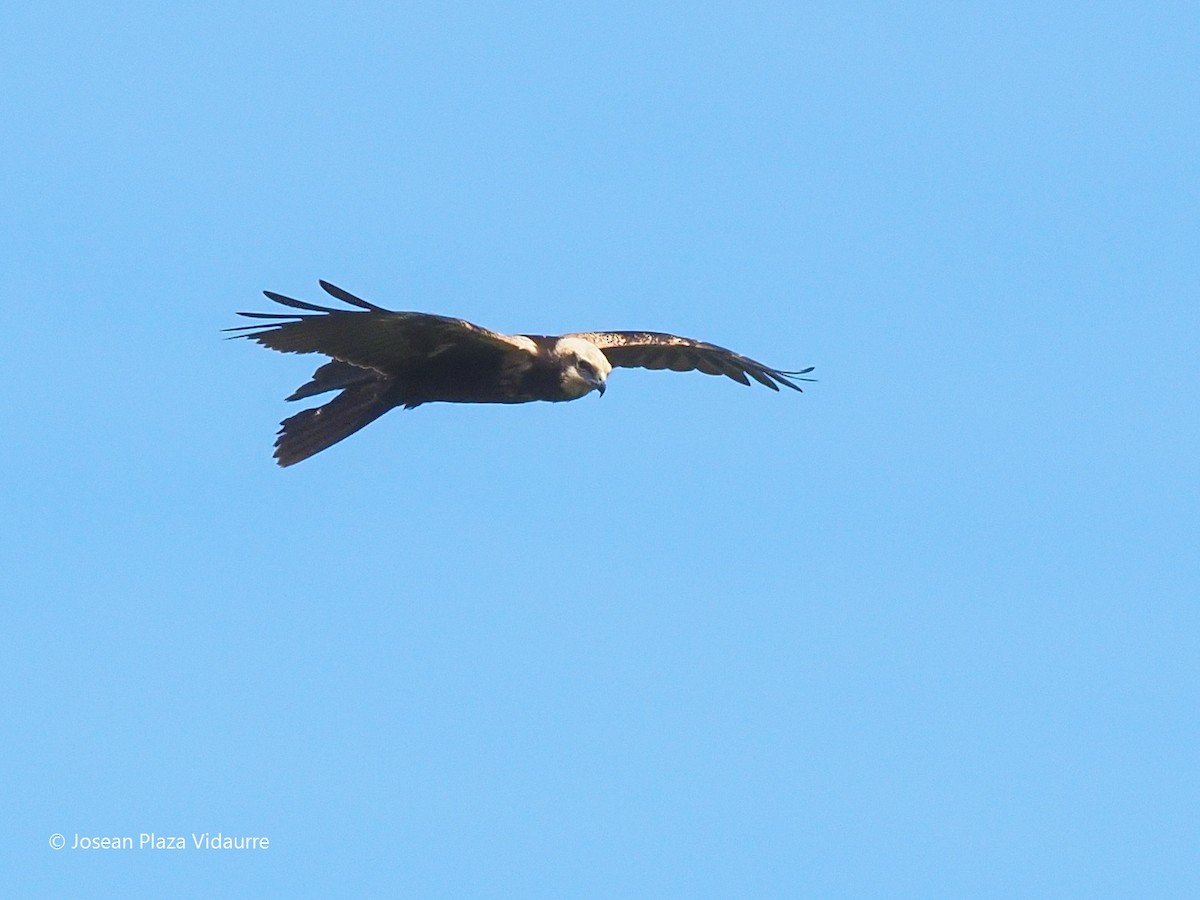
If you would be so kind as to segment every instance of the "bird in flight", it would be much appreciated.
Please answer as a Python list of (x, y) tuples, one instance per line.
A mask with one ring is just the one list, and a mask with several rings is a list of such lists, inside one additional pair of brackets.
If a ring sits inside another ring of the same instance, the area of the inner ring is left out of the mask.
[(226, 330), (280, 352), (321, 354), (331, 358), (286, 400), (299, 400), (335, 390), (340, 392), (330, 401), (287, 418), (281, 424), (273, 455), (280, 466), (291, 466), (335, 444), (397, 406), (411, 409), (428, 402), (503, 403), (575, 400), (595, 390), (602, 396), (613, 367), (636, 367), (723, 375), (749, 386), (752, 379), (778, 392), (780, 385), (799, 391), (812, 367), (797, 371), (778, 370), (710, 343), (664, 333), (635, 331), (583, 332), (554, 336), (501, 334), (457, 318), (424, 313), (390, 311), (355, 296), (323, 280), (320, 287), (353, 309), (330, 308), (265, 290), (266, 297), (297, 312), (240, 312), (240, 316), (267, 321)]

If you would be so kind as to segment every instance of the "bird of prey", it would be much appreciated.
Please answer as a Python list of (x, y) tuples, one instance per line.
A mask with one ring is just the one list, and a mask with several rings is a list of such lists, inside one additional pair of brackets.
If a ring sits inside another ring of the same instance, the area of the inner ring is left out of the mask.
[(500, 403), (575, 400), (595, 390), (602, 396), (613, 367), (637, 367), (724, 375), (748, 386), (752, 379), (778, 392), (780, 384), (797, 391), (812, 367), (797, 371), (778, 370), (710, 343), (664, 333), (633, 331), (571, 333), (559, 336), (501, 334), (457, 318), (417, 312), (388, 311), (322, 280), (323, 290), (354, 309), (331, 308), (265, 291), (266, 298), (298, 312), (259, 313), (242, 311), (239, 315), (268, 321), (226, 330), (280, 352), (321, 354), (331, 358), (286, 400), (298, 400), (331, 391), (340, 392), (332, 400), (287, 418), (281, 424), (274, 455), (280, 467), (293, 465), (335, 444), (397, 406), (410, 409), (429, 402)]

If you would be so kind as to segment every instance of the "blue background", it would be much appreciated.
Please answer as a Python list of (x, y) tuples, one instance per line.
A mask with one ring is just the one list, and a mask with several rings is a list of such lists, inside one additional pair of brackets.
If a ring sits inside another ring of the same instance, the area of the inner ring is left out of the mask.
[[(805, 4), (29, 4), (0, 13), (4, 435), (0, 442), (4, 805), (0, 874), (4, 896), (1195, 896), (1200, 855), (1200, 586), (1199, 13), (1194, 3), (838, 3)], [(388, 307), (444, 312), (509, 332), (648, 327), (708, 339), (784, 368), (816, 364), (821, 382), (799, 396), (694, 375), (617, 371), (606, 398), (518, 407), (432, 407), (392, 413), (341, 445), (287, 471), (273, 466), (270, 446), (288, 394), (319, 362), (220, 338), (238, 310), (267, 308), (263, 287), (316, 300), (321, 277)], [(52, 851), (47, 837), (146, 833), (267, 835), (268, 852)]]

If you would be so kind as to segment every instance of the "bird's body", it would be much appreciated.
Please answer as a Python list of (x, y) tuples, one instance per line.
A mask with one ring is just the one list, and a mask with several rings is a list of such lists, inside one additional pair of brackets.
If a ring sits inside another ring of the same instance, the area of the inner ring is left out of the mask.
[(321, 353), (332, 358), (287, 399), (296, 400), (336, 390), (341, 392), (326, 404), (283, 420), (274, 456), (282, 467), (296, 463), (338, 442), (394, 407), (413, 408), (429, 402), (492, 403), (575, 400), (595, 390), (602, 394), (613, 366), (692, 370), (725, 375), (748, 385), (751, 377), (776, 391), (782, 385), (800, 391), (792, 379), (805, 381), (810, 368), (795, 373), (773, 369), (712, 344), (658, 332), (592, 332), (557, 336), (500, 334), (462, 320), (432, 314), (387, 311), (325, 282), (320, 284), (328, 293), (357, 309), (331, 309), (266, 291), (267, 298), (307, 313), (244, 313), (240, 315), (272, 321), (231, 330), (280, 352)]

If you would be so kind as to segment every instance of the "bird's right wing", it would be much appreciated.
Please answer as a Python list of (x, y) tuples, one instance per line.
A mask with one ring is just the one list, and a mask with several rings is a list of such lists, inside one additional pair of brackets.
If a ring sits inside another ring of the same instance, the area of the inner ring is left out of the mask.
[(529, 338), (498, 333), (461, 319), (425, 313), (389, 311), (364, 300), (322, 280), (320, 286), (332, 296), (357, 309), (351, 310), (331, 308), (265, 291), (265, 295), (273, 301), (305, 313), (238, 313), (245, 317), (270, 321), (226, 330), (280, 352), (319, 353), (353, 365), (388, 373), (403, 369), (411, 363), (430, 358), (449, 349), (465, 345), (507, 354), (536, 352), (536, 346)]
[(577, 333), (567, 336), (585, 339), (598, 347), (614, 367), (633, 367), (679, 371), (699, 371), (705, 374), (726, 376), (745, 385), (751, 385), (750, 378), (776, 391), (782, 385), (797, 391), (803, 391), (796, 381), (814, 381), (804, 376), (813, 371), (813, 367), (795, 371), (777, 369), (717, 345), (677, 335), (655, 332), (618, 331)]

